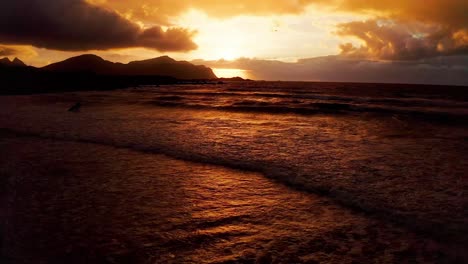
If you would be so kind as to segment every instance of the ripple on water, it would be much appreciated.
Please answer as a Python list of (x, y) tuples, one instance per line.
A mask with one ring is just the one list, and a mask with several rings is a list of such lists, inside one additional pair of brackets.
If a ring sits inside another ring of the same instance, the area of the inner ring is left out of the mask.
[(331, 263), (421, 261), (450, 260), (449, 253), (443, 246), (432, 241), (341, 207), (322, 197), (295, 191), (255, 173), (250, 173), (209, 165), (182, 161), (163, 156), (92, 144), (9, 136), (0, 138), (0, 155), (10, 157), (0, 161), (3, 176), (9, 177), (8, 191), (4, 200), (8, 201), (4, 220), (2, 256), (16, 262), (104, 262), (219, 263), (243, 262), (248, 263), (311, 263), (324, 262)]

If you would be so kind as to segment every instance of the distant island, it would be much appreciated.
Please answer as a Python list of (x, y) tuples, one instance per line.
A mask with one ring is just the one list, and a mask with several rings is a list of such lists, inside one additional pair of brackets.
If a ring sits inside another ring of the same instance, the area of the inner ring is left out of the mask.
[(7, 58), (0, 59), (0, 78), (3, 84), (0, 90), (0, 94), (19, 94), (84, 90), (106, 90), (140, 85), (165, 84), (196, 82), (205, 82), (218, 79), (211, 68), (201, 65), (195, 65), (186, 61), (177, 61), (167, 56), (158, 57), (153, 59), (138, 61), (133, 61), (127, 64), (110, 62), (98, 56), (90, 54), (86, 54), (71, 58), (39, 68), (28, 66), (17, 57), (12, 61)]

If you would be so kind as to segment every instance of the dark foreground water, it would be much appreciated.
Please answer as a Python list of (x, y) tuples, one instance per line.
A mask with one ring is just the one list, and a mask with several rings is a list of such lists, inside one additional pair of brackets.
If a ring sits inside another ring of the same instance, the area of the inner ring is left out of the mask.
[[(378, 87), (336, 84), (252, 83), (233, 83), (224, 85), (153, 87), (117, 91), (11, 97), (1, 97), (0, 127), (2, 242), (2, 258), (13, 263), (57, 262), (224, 263), (240, 262), (279, 263), (395, 263), (453, 263), (466, 261), (468, 215), (467, 144), (466, 120), (468, 105), (463, 88), (446, 91), (436, 87), (386, 87), (376, 94)], [(66, 112), (78, 100), (84, 105), (79, 113)]]

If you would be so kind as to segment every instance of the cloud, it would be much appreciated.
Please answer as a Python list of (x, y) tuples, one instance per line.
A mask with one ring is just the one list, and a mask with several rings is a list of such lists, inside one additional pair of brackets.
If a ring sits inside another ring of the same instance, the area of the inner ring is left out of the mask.
[[(355, 46), (345, 43), (341, 45), (342, 55), (352, 58), (391, 60), (415, 60), (428, 57), (465, 54), (468, 48), (468, 1), (464, 0), (443, 1), (439, 0), (382, 0), (378, 1), (360, 0), (230, 0), (223, 1), (211, 0), (174, 1), (170, 0), (136, 0), (132, 1), (118, 0), (17, 0), (0, 2), (0, 43), (13, 44), (29, 44), (50, 49), (69, 51), (96, 50), (104, 50), (116, 48), (143, 47), (165, 52), (172, 51), (189, 51), (198, 48), (193, 39), (195, 32), (171, 25), (178, 16), (192, 9), (198, 9), (213, 17), (222, 18), (246, 15), (262, 16), (306, 13), (308, 6), (327, 8), (327, 12), (340, 11), (357, 14), (366, 14), (373, 18), (365, 22), (357, 21), (338, 25), (338, 33), (342, 36), (359, 38), (363, 46)], [(143, 29), (140, 25), (150, 25), (151, 27)], [(281, 45), (273, 42), (270, 46)]]
[(25, 57), (29, 58), (32, 57), (37, 56), (37, 54), (32, 47), (24, 46), (14, 46), (4, 45), (0, 45), (0, 57), (4, 57), (2, 56), (9, 57), (14, 56), (21, 57)]
[(6, 46), (1, 46), (0, 44), (0, 56), (10, 56), (15, 55), (19, 53), (19, 49), (18, 51), (17, 49)]
[(144, 29), (135, 23), (125, 18), (112, 10), (93, 5), (83, 0), (49, 0), (45, 1), (35, 0), (17, 0), (13, 1), (0, 1), (0, 42), (6, 44), (27, 44), (43, 48), (67, 51), (102, 50), (117, 48), (138, 47), (144, 47), (162, 51), (188, 51), (198, 48), (191, 38), (196, 33), (180, 28), (171, 28), (164, 30), (159, 26)]
[(305, 11), (308, 6), (312, 5), (325, 7), (348, 12), (373, 14), (390, 18), (400, 18), (412, 21), (435, 22), (441, 24), (448, 24), (453, 26), (462, 27), (468, 25), (468, 18), (466, 14), (468, 11), (468, 2), (465, 0), (450, 0), (446, 1), (436, 0), (381, 0), (377, 1), (361, 0), (261, 0), (254, 1), (248, 0), (227, 0), (223, 1), (215, 0), (200, 0), (184, 1), (162, 0), (136, 0), (132, 1), (112, 0), (87, 0), (90, 2), (107, 6), (119, 10), (121, 13), (142, 19), (150, 19), (153, 17), (176, 16), (191, 9), (198, 9), (203, 11), (211, 16), (220, 17), (225, 17), (243, 15), (297, 14)]
[(361, 40), (364, 44), (360, 47), (356, 47), (349, 43), (340, 46), (343, 55), (350, 57), (359, 58), (390, 60), (412, 60), (430, 57), (445, 55), (468, 54), (468, 31), (463, 29), (455, 30), (422, 24), (415, 23), (409, 24), (396, 23), (392, 21), (369, 20), (364, 22), (351, 22), (338, 25), (338, 34), (344, 36), (353, 36)]
[(394, 60), (410, 60), (443, 55), (465, 54), (468, 44), (467, 38), (468, 34), (468, 0), (451, 0), (447, 1), (435, 0), (381, 0), (377, 1), (361, 0), (260, 0), (256, 1), (246, 0), (225, 1), (209, 0), (176, 1), (168, 0), (137, 0), (133, 1), (111, 0), (88, 0), (117, 10), (127, 16), (147, 22), (154, 21), (168, 25), (171, 23), (171, 19), (191, 9), (198, 9), (213, 17), (221, 18), (245, 15), (255, 15), (260, 16), (269, 15), (298, 14), (304, 12), (310, 6), (327, 8), (327, 12), (336, 11), (344, 11), (350, 13), (369, 15), (372, 19), (366, 22), (359, 21), (338, 25), (339, 35), (356, 37), (365, 43), (360, 47), (354, 47), (347, 44), (342, 45), (343, 54), (356, 58)]
[(468, 1), (462, 0), (441, 1), (437, 0), (382, 0), (378, 1), (356, 0), (340, 0), (339, 9), (352, 12), (372, 14), (378, 18), (363, 22), (357, 21), (338, 25), (338, 34), (345, 36), (353, 36), (361, 40), (364, 44), (358, 48), (348, 44), (341, 45), (342, 54), (356, 58), (364, 58), (390, 60), (415, 60), (429, 57), (464, 54), (468, 54)]
[(244, 58), (233, 61), (204, 61), (198, 60), (193, 62), (199, 64), (204, 64), (210, 67), (217, 68), (232, 68), (248, 70), (254, 79), (265, 80), (306, 81), (354, 82), (393, 83), (397, 81), (401, 83), (435, 84), (468, 85), (468, 56), (437, 57), (412, 61), (397, 62), (383, 61), (376, 61), (357, 59), (351, 59), (339, 55), (300, 60), (294, 63), (289, 63), (278, 61), (250, 59)]
[(254, 1), (250, 0), (223, 1), (215, 0), (199, 0), (185, 1), (163, 0), (137, 0), (133, 1), (111, 0), (88, 0), (91, 2), (103, 5), (117, 10), (121, 13), (134, 18), (146, 21), (154, 21), (160, 23), (169, 23), (169, 18), (176, 16), (191, 9), (196, 9), (201, 10), (213, 17), (218, 17), (222, 18), (243, 15), (262, 15), (285, 14), (297, 14), (303, 12), (309, 4), (326, 1), (322, 0), (258, 0)]
[(450, 26), (453, 28), (460, 28), (468, 26), (468, 1), (464, 0), (449, 0), (445, 1), (441, 0), (381, 0), (377, 1), (361, 0), (339, 0), (339, 8), (342, 10), (361, 13), (372, 13), (389, 18), (410, 21), (414, 21), (427, 22)]

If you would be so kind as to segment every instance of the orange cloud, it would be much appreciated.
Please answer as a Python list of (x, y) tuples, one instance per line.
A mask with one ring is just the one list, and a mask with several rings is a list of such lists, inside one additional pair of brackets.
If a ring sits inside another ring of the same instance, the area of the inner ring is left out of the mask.
[(191, 9), (199, 9), (211, 16), (218, 17), (226, 17), (244, 15), (296, 14), (305, 11), (307, 7), (313, 4), (317, 7), (325, 7), (330, 9), (354, 13), (374, 15), (375, 19), (365, 22), (355, 22), (339, 25), (339, 34), (345, 36), (355, 36), (363, 41), (364, 45), (360, 47), (353, 47), (345, 44), (341, 47), (344, 55), (377, 59), (400, 60), (416, 59), (431, 56), (457, 54), (465, 52), (467, 43), (466, 34), (468, 27), (468, 0), (450, 0), (446, 1), (438, 0), (381, 0), (377, 1), (361, 0), (260, 0), (256, 1), (246, 0), (225, 1), (209, 0), (176, 1), (170, 0), (140, 0), (132, 1), (110, 0), (88, 0), (100, 4), (104, 4), (110, 8), (114, 8), (129, 17), (147, 22), (155, 21), (159, 23), (170, 24), (171, 18)]
[(0, 56), (10, 57), (13, 56), (27, 57), (28, 58), (32, 57), (37, 56), (37, 53), (31, 48), (33, 47), (23, 46), (14, 46), (4, 45), (0, 45)]
[(341, 45), (342, 54), (353, 57), (390, 60), (410, 60), (443, 55), (468, 54), (468, 0), (452, 0), (448, 1), (432, 0), (383, 0), (377, 1), (355, 0), (347, 0), (341, 2), (340, 8), (348, 11), (368, 13), (373, 12), (381, 16), (380, 20), (376, 19), (364, 22), (353, 22), (338, 25), (338, 34), (345, 36), (354, 36), (365, 43), (359, 47), (354, 47), (349, 44)]
[(468, 24), (468, 1), (464, 0), (381, 0), (377, 1), (361, 0), (340, 0), (339, 8), (343, 10), (363, 13), (368, 12), (372, 12), (377, 13), (383, 16), (411, 21), (431, 22), (445, 25), (449, 25), (453, 27), (466, 27)]
[(19, 53), (19, 50), (16, 49), (8, 46), (0, 46), (0, 56), (10, 56), (15, 55)]
[(349, 12), (378, 14), (382, 16), (409, 20), (412, 21), (416, 20), (425, 22), (430, 21), (454, 26), (463, 27), (468, 24), (468, 1), (464, 0), (450, 0), (446, 1), (438, 0), (381, 0), (377, 1), (361, 0), (261, 0), (254, 1), (248, 0), (233, 0), (229, 1), (209, 0), (176, 1), (170, 0), (137, 0), (133, 1), (111, 0), (87, 0), (91, 3), (104, 5), (117, 10), (121, 13), (137, 18), (149, 20), (154, 19), (158, 20), (162, 17), (172, 16), (176, 16), (191, 9), (198, 9), (203, 11), (211, 16), (222, 17), (245, 15), (297, 14), (303, 12), (309, 5), (314, 4)]
[[(90, 50), (105, 50), (114, 48), (143, 47), (161, 51), (188, 51), (198, 48), (193, 41), (195, 32), (172, 25), (178, 16), (192, 9), (198, 9), (212, 17), (223, 18), (244, 15), (266, 16), (270, 15), (303, 13), (309, 6), (320, 7), (343, 12), (374, 15), (374, 19), (338, 25), (338, 33), (343, 36), (354, 36), (362, 41), (364, 45), (356, 47), (349, 44), (341, 44), (342, 54), (351, 57), (393, 60), (408, 60), (441, 55), (463, 54), (467, 50), (468, 14), (468, 0), (381, 0), (377, 1), (363, 0), (236, 0), (183, 0), (179, 1), (169, 0), (50, 0), (46, 1), (16, 0), (0, 2), (0, 43), (15, 44), (29, 44), (39, 47), (69, 51)], [(140, 25), (151, 26), (145, 29)]]
[(213, 0), (200, 0), (184, 1), (162, 0), (138, 0), (132, 1), (110, 0), (88, 0), (94, 3), (103, 5), (117, 10), (122, 14), (126, 15), (133, 18), (145, 21), (152, 21), (158, 23), (170, 23), (170, 18), (178, 15), (191, 9), (196, 9), (201, 10), (213, 17), (228, 17), (242, 15), (261, 15), (284, 14), (297, 14), (303, 12), (309, 4), (328, 2), (324, 0), (258, 0), (254, 1), (250, 0), (225, 1)]
[(343, 55), (350, 57), (372, 59), (395, 60), (412, 60), (443, 55), (468, 54), (468, 36), (466, 30), (453, 30), (449, 28), (437, 26), (430, 27), (426, 25), (410, 24), (399, 23), (392, 21), (386, 21), (370, 20), (363, 22), (353, 22), (340, 24), (338, 32), (339, 35), (356, 37), (365, 43), (359, 47), (355, 47), (349, 43), (340, 46)]

